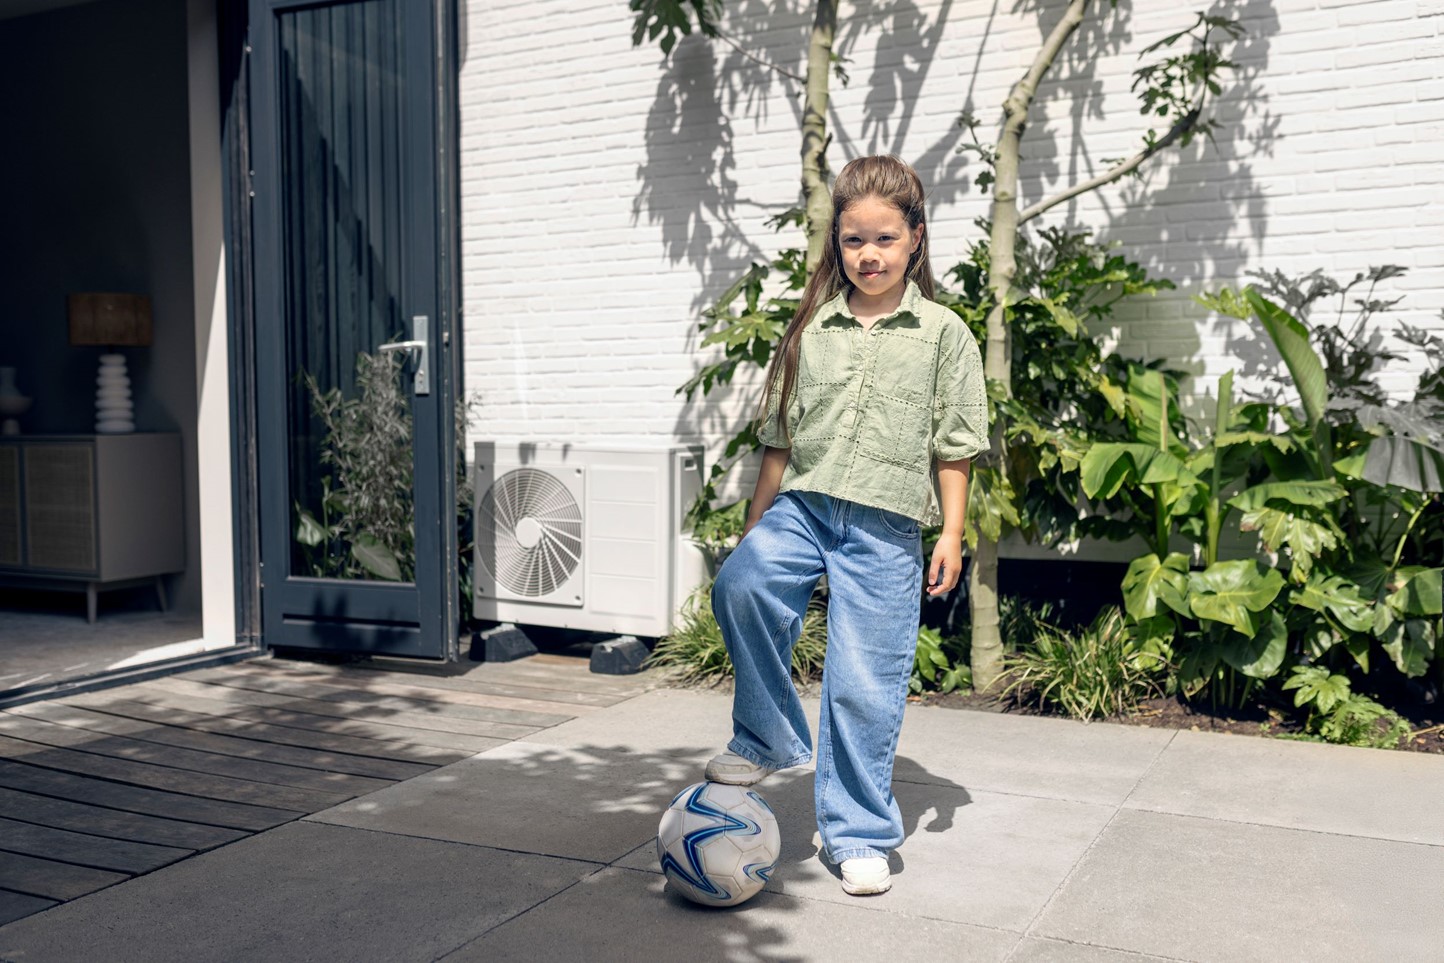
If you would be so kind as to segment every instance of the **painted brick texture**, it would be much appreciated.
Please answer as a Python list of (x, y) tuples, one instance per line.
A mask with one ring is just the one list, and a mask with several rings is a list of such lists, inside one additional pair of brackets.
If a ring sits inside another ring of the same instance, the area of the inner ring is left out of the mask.
[[(756, 403), (756, 377), (688, 403), (674, 390), (713, 356), (699, 351), (696, 318), (749, 262), (801, 242), (797, 232), (774, 233), (763, 222), (797, 201), (800, 84), (762, 68), (724, 43), (688, 38), (666, 62), (655, 45), (632, 48), (630, 14), (621, 0), (466, 0), (462, 27), (461, 144), (466, 387), (480, 403), (472, 437), (544, 441), (704, 441), (711, 461)], [(1249, 34), (1231, 53), (1242, 69), (1213, 110), (1224, 126), (1213, 145), (1201, 140), (1147, 168), (1145, 176), (1054, 208), (1042, 223), (1088, 226), (1179, 287), (1175, 293), (1126, 306), (1111, 337), (1129, 355), (1167, 358), (1197, 375), (1189, 389), (1201, 398), (1230, 367), (1256, 390), (1276, 384), (1277, 355), (1246, 325), (1213, 316), (1189, 299), (1202, 288), (1244, 281), (1247, 269), (1323, 270), (1343, 279), (1374, 264), (1398, 263), (1410, 270), (1377, 293), (1405, 297), (1396, 317), (1429, 328), (1444, 328), (1444, 2), (1430, 0), (1232, 0), (1221, 8), (1244, 22)], [(988, 200), (971, 183), (978, 162), (960, 153), (959, 112), (973, 110), (991, 140), (1002, 100), (1053, 22), (977, 0), (899, 2), (842, 3), (838, 43), (851, 83), (833, 92), (831, 164), (872, 152), (895, 152), (916, 166), (929, 190), (934, 269), (942, 276), (975, 237)], [(1039, 93), (1025, 141), (1024, 203), (1039, 200), (1136, 149), (1144, 126), (1129, 88), (1143, 46), (1192, 22), (1192, 6), (1133, 2), (1082, 30)], [(742, 47), (785, 70), (803, 70), (808, 13), (800, 0), (769, 4), (729, 2), (725, 27)], [(1421, 361), (1417, 358), (1386, 373), (1390, 389), (1406, 395)], [(729, 492), (750, 494), (751, 473), (737, 472)]]

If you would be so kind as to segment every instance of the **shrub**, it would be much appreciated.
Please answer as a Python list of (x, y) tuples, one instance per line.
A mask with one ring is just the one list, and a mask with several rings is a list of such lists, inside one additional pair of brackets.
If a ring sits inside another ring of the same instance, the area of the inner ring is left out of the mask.
[(1169, 665), (1159, 653), (1134, 638), (1122, 612), (1115, 607), (1103, 610), (1089, 626), (1075, 632), (1044, 631), (1033, 644), (1006, 658), (1005, 667), (1011, 678), (1003, 693), (1057, 707), (1069, 716), (1084, 720), (1126, 714), (1135, 710), (1142, 699), (1162, 694), (1161, 682)]
[[(680, 610), (674, 631), (660, 640), (647, 661), (647, 667), (662, 667), (678, 670), (676, 681), (684, 685), (716, 684), (735, 675), (719, 625), (712, 612), (710, 603), (712, 580), (709, 580), (691, 595)], [(826, 607), (820, 598), (814, 597), (809, 604), (798, 641), (793, 650), (792, 667), (794, 678), (804, 682), (820, 679), (826, 648)]]
[(1308, 716), (1305, 726), (1306, 737), (1314, 737), (1327, 742), (1374, 748), (1398, 748), (1400, 741), (1411, 734), (1410, 728), (1397, 714), (1364, 695), (1353, 692), (1350, 680), (1344, 675), (1332, 673), (1322, 665), (1295, 666), (1289, 679), (1283, 683), (1283, 690), (1293, 690), (1295, 707), (1308, 707)]

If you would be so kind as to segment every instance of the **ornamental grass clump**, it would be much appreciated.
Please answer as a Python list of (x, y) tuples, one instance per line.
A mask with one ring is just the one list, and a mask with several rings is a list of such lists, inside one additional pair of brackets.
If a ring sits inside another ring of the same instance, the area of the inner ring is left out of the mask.
[(1143, 699), (1161, 695), (1169, 665), (1159, 652), (1135, 640), (1120, 609), (1112, 607), (1102, 611), (1089, 626), (1072, 633), (1053, 628), (1038, 635), (1031, 647), (1026, 647), (1006, 659), (1005, 666), (1010, 679), (1002, 694), (1061, 710), (1070, 717), (1086, 720), (1126, 715), (1136, 710)]
[[(676, 670), (675, 683), (682, 685), (714, 685), (733, 677), (734, 671), (720, 628), (711, 609), (710, 600), (713, 582), (709, 580), (690, 596), (679, 612), (673, 632), (659, 641), (648, 660), (647, 666)], [(812, 682), (821, 677), (826, 647), (826, 604), (818, 597), (813, 597), (804, 617), (801, 635), (793, 650), (792, 666), (793, 676), (800, 682)]]

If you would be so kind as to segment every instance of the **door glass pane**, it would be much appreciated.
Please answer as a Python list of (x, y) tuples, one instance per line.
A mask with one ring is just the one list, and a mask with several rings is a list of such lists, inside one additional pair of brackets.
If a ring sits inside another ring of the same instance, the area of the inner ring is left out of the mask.
[(284, 318), (287, 342), (289, 477), (292, 511), (292, 576), (411, 581), (414, 573), (411, 382), (401, 354), (379, 354), (378, 344), (409, 337), (403, 326), (401, 124), (402, 94), (400, 0), (364, 0), (283, 13), (278, 17)]

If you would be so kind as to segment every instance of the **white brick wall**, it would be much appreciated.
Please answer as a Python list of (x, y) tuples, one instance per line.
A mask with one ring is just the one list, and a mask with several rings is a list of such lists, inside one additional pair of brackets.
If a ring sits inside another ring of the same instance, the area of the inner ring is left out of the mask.
[[(712, 460), (754, 404), (755, 381), (687, 404), (673, 391), (709, 358), (697, 351), (696, 317), (748, 261), (800, 242), (797, 233), (773, 234), (762, 222), (798, 198), (797, 84), (759, 69), (722, 44), (688, 39), (666, 64), (655, 45), (632, 49), (629, 12), (620, 0), (469, 0), (464, 4), (461, 139), (466, 384), (481, 402), (473, 437), (581, 442), (602, 439), (706, 441)], [(1408, 296), (1397, 317), (1439, 330), (1444, 288), (1444, 3), (1439, 0), (1235, 0), (1220, 5), (1243, 20), (1250, 34), (1232, 54), (1243, 68), (1215, 111), (1226, 126), (1214, 147), (1201, 141), (1149, 168), (1143, 181), (1113, 186), (1049, 213), (1045, 222), (1090, 226), (1180, 288), (1170, 296), (1128, 306), (1114, 335), (1128, 354), (1169, 357), (1200, 376), (1193, 389), (1203, 394), (1231, 366), (1257, 385), (1277, 359), (1246, 325), (1207, 315), (1188, 296), (1262, 267), (1301, 272), (1320, 266), (1340, 278), (1387, 261), (1410, 269), (1380, 293)], [(992, 136), (1002, 98), (1032, 57), (1043, 31), (1036, 21), (980, 0), (919, 0), (890, 15), (865, 2), (843, 3), (839, 42), (852, 82), (832, 99), (833, 169), (861, 153), (894, 152), (917, 166), (930, 192), (934, 266), (940, 274), (959, 259), (988, 203), (970, 184), (977, 165), (956, 153), (958, 112), (969, 105)], [(1025, 202), (1041, 198), (1136, 148), (1141, 120), (1129, 88), (1139, 49), (1192, 21), (1192, 7), (1154, 1), (1092, 28), (1094, 43), (1074, 46), (1039, 95), (1026, 141)], [(750, 50), (793, 71), (802, 70), (807, 16), (798, 0), (792, 16), (751, 23), (733, 2), (725, 27)], [(1408, 391), (1415, 368), (1404, 366), (1386, 376), (1393, 390)], [(750, 494), (750, 478), (738, 477), (732, 494)]]

